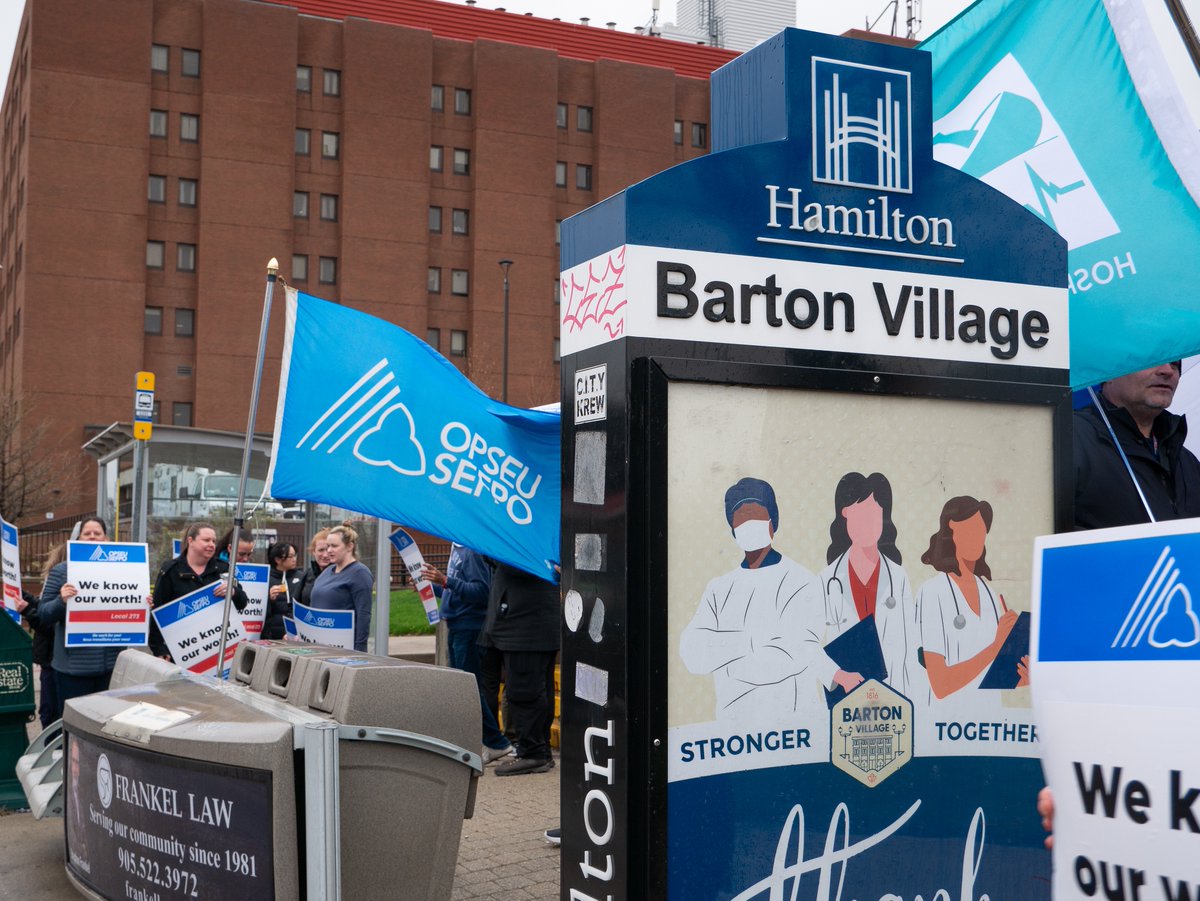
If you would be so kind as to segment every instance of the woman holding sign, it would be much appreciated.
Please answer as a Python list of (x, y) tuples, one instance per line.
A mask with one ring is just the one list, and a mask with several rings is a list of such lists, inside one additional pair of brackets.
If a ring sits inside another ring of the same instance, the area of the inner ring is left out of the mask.
[[(184, 535), (183, 548), (179, 556), (163, 564), (156, 579), (153, 596), (153, 606), (157, 608), (214, 582), (222, 582), (214, 591), (216, 597), (224, 597), (226, 590), (224, 582), (229, 566), (227, 562), (216, 558), (217, 540), (214, 527), (208, 523), (200, 522), (189, 525)], [(158, 657), (169, 658), (169, 652), (156, 623), (151, 617), (150, 649)], [(246, 607), (248, 599), (240, 587), (235, 585), (233, 599), (234, 606), (240, 612)]]
[[(39, 619), (44, 623), (54, 623), (54, 645), (52, 666), (58, 695), (55, 719), (62, 717), (65, 702), (73, 698), (107, 690), (116, 659), (122, 648), (115, 646), (65, 647), (66, 602), (78, 593), (77, 587), (67, 582), (67, 564), (65, 559), (52, 566), (47, 574), (38, 607)], [(72, 534), (72, 540), (83, 542), (103, 542), (107, 540), (106, 524), (100, 518), (87, 517), (77, 526), (78, 532)]]
[(289, 543), (284, 542), (269, 546), (267, 553), (267, 559), (270, 566), (268, 604), (261, 635), (263, 639), (283, 639), (285, 634), (284, 618), (292, 616), (292, 599), (296, 597), (300, 582), (303, 576), (297, 565), (298, 556), (295, 546)]
[(317, 578), (312, 591), (312, 607), (317, 609), (354, 610), (354, 650), (366, 651), (370, 627), (373, 581), (370, 569), (356, 559), (358, 534), (349, 527), (339, 526), (329, 530), (327, 538), (327, 552), (330, 562)]

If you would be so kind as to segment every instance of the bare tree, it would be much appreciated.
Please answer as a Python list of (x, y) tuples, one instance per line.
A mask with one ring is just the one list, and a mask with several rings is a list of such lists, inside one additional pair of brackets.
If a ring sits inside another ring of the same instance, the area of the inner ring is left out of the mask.
[(33, 407), (27, 396), (14, 394), (0, 397), (0, 511), (7, 520), (15, 522), (51, 508), (55, 491), (70, 474), (70, 464), (63, 452), (51, 450), (54, 444), (49, 434), (49, 423), (44, 420), (36, 421), (32, 415)]

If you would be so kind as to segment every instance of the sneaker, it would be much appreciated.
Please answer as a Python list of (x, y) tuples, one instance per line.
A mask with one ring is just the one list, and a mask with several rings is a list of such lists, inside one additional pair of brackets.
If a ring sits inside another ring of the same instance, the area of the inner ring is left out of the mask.
[(495, 772), (497, 776), (511, 776), (547, 772), (550, 768), (548, 761), (544, 758), (525, 758), (520, 757), (498, 767)]
[(562, 839), (561, 834), (561, 827), (555, 827), (544, 832), (544, 839), (550, 844), (556, 846), (561, 846)]
[(514, 752), (514, 747), (510, 744), (502, 748), (496, 749), (484, 746), (481, 754), (484, 765), (488, 765), (509, 755)]

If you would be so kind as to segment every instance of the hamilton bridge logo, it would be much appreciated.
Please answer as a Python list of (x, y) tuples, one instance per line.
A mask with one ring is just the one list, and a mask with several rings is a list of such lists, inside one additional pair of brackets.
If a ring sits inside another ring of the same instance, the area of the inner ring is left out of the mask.
[(912, 192), (911, 80), (908, 72), (844, 61), (813, 57), (812, 63), (813, 180), (819, 182), (907, 193)]

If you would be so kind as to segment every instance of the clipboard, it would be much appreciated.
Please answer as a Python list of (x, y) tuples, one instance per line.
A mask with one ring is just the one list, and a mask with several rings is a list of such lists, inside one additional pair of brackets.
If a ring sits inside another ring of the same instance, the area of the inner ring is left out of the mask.
[[(825, 646), (823, 650), (843, 671), (860, 673), (864, 680), (875, 679), (885, 683), (888, 675), (873, 614), (860, 621)], [(838, 685), (833, 690), (825, 689), (827, 705), (831, 709), (838, 702), (847, 696), (845, 691)]]
[(1031, 619), (1029, 612), (1021, 612), (1011, 632), (978, 687), (982, 689), (1011, 689), (1016, 687), (1019, 680), (1017, 665), (1021, 659), (1029, 654)]

